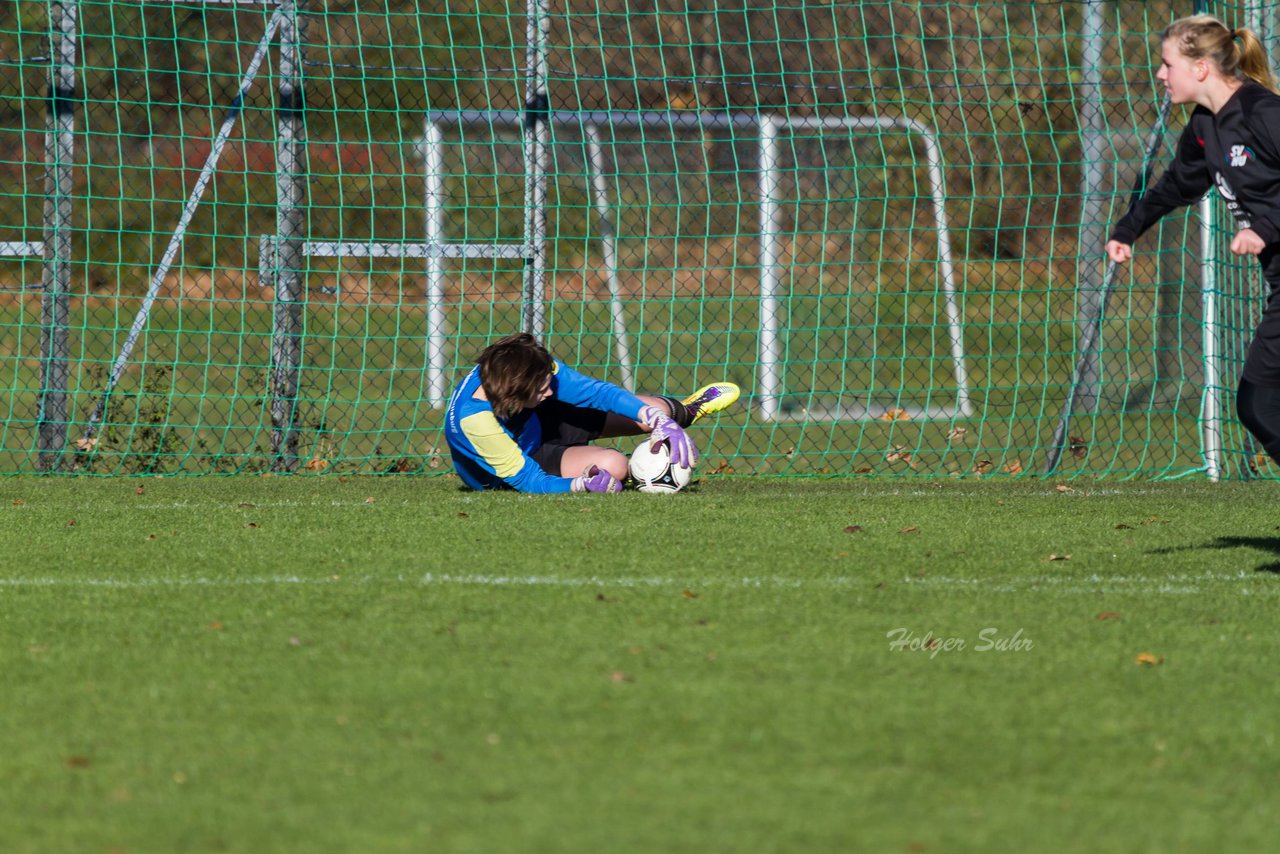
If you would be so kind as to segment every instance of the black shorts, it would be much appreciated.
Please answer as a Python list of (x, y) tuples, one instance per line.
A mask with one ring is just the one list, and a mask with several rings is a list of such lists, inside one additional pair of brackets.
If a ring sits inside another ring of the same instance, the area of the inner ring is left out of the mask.
[(1271, 388), (1280, 387), (1280, 252), (1270, 247), (1259, 256), (1264, 278), (1270, 289), (1261, 318), (1248, 349), (1242, 373), (1242, 377), (1257, 386)]
[(564, 454), (568, 448), (586, 445), (600, 436), (607, 418), (607, 413), (601, 410), (578, 407), (556, 400), (548, 400), (537, 406), (535, 410), (541, 426), (542, 445), (531, 454), (532, 459), (549, 475), (561, 477), (561, 465)]

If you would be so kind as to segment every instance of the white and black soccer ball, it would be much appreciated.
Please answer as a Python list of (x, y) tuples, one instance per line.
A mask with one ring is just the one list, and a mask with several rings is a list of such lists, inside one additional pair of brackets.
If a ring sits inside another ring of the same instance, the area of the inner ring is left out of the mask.
[(693, 468), (672, 463), (670, 444), (664, 441), (651, 448), (649, 441), (644, 441), (629, 457), (629, 472), (635, 487), (639, 492), (662, 494), (672, 494), (681, 490), (690, 482)]

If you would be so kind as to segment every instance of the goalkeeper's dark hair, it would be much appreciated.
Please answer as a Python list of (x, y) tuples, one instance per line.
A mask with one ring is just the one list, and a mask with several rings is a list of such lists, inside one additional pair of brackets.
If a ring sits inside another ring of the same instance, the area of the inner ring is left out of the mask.
[(1278, 91), (1276, 79), (1270, 67), (1266, 50), (1255, 33), (1247, 28), (1230, 29), (1216, 17), (1209, 15), (1198, 15), (1177, 19), (1162, 32), (1161, 41), (1175, 39), (1181, 55), (1193, 60), (1207, 59), (1226, 77), (1253, 80), (1274, 92)]
[(481, 384), (495, 415), (503, 420), (539, 403), (544, 385), (554, 374), (555, 362), (548, 350), (540, 344), (534, 336), (528, 333), (519, 333), (502, 338), (486, 347), (477, 360)]

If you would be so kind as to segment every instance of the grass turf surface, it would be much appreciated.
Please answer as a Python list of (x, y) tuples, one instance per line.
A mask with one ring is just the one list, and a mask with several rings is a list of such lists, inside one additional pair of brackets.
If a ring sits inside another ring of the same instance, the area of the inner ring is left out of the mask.
[(1273, 483), (1242, 484), (710, 479), (679, 497), (468, 495), (443, 478), (232, 478), (185, 479), (0, 479), (0, 662), (7, 682), (0, 705), (0, 850), (11, 851), (694, 851), (1267, 849), (1279, 827), (1269, 800), (1279, 780), (1275, 731), (1280, 545)]

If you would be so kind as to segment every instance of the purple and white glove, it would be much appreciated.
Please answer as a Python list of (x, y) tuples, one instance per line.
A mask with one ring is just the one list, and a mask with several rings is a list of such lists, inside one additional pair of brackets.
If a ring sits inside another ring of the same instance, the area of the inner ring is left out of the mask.
[(656, 407), (647, 406), (640, 412), (638, 420), (651, 428), (650, 441), (651, 449), (663, 441), (669, 442), (671, 450), (671, 459), (675, 464), (691, 469), (697, 461), (697, 451), (692, 441), (676, 421)]
[(602, 469), (595, 465), (591, 465), (585, 470), (583, 475), (573, 479), (571, 486), (571, 492), (587, 492), (608, 494), (621, 492), (623, 488), (622, 483), (611, 475), (607, 470)]

